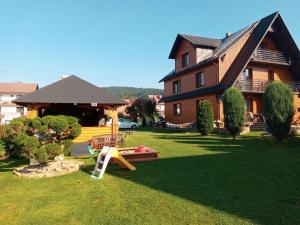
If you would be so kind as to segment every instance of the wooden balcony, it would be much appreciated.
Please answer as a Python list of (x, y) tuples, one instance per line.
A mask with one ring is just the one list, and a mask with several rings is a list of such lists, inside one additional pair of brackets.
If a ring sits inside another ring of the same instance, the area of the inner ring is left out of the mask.
[(274, 64), (286, 65), (290, 65), (290, 59), (286, 56), (285, 56), (283, 52), (279, 51), (258, 48), (255, 52), (252, 57), (252, 61), (257, 62), (267, 63)]
[[(259, 80), (250, 80), (238, 79), (234, 85), (234, 87), (238, 89), (243, 92), (258, 93), (264, 93), (267, 86), (271, 81)], [(299, 89), (300, 91), (300, 82), (296, 82), (282, 81), (290, 86), (293, 92), (298, 92)]]

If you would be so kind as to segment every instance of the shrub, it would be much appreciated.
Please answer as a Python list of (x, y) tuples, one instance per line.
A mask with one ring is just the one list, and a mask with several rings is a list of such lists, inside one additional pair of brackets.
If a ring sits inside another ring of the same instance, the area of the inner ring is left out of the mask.
[(18, 118), (16, 119), (11, 120), (8, 126), (10, 128), (15, 132), (18, 133), (23, 132), (27, 129), (26, 128), (21, 119)]
[(65, 120), (66, 119), (68, 123), (70, 128), (74, 127), (78, 125), (78, 119), (76, 117), (70, 116), (65, 116)]
[(266, 89), (263, 100), (264, 104), (264, 114), (268, 128), (268, 130), (273, 136), (277, 141), (281, 142), (286, 139), (290, 131), (294, 112), (293, 103), (293, 95), (291, 90), (288, 85), (281, 82), (272, 82)]
[(213, 128), (213, 121), (214, 121), (212, 109), (210, 101), (206, 100), (199, 102), (197, 113), (197, 127), (199, 131), (202, 135), (207, 135), (212, 132)]
[(17, 149), (20, 150), (21, 155), (26, 158), (30, 159), (34, 158), (35, 152), (36, 150), (39, 146), (40, 145), (38, 140), (37, 138), (33, 136), (29, 136), (25, 134), (20, 134), (16, 137), (16, 141), (15, 141)]
[(72, 145), (72, 141), (71, 139), (67, 139), (63, 141), (62, 140), (63, 152), (65, 156), (70, 156), (71, 154)]
[(47, 152), (45, 148), (41, 147), (37, 149), (35, 153), (35, 158), (37, 162), (42, 164), (47, 163), (49, 157)]
[(1, 140), (0, 143), (0, 159), (5, 157), (6, 155), (6, 150), (3, 142)]
[(81, 133), (81, 127), (78, 123), (72, 127), (70, 133), (70, 138), (74, 139), (74, 138), (78, 137)]
[(0, 140), (4, 138), (5, 132), (5, 125), (0, 125)]
[(234, 140), (235, 139), (237, 134), (239, 134), (244, 124), (245, 120), (245, 104), (244, 99), (240, 91), (235, 88), (228, 88), (224, 93), (223, 98), (225, 127), (229, 132), (232, 136)]
[(47, 144), (43, 147), (45, 148), (47, 153), (49, 157), (49, 159), (53, 159), (52, 160), (57, 156), (61, 155), (63, 152), (63, 151), (60, 145), (56, 143), (50, 143), (48, 144)]
[(49, 126), (49, 128), (53, 129), (57, 134), (60, 134), (67, 131), (69, 126), (68, 122), (65, 117), (61, 116), (55, 116), (57, 117), (52, 117), (54, 118), (50, 121)]
[(47, 116), (40, 118), (38, 117), (34, 119), (19, 118), (12, 120), (10, 124), (4, 127), (2, 138), (5, 144), (8, 155), (12, 155), (23, 156), (30, 159), (34, 159), (35, 153), (40, 144), (39, 141), (43, 143), (55, 143), (59, 146), (66, 146), (63, 152), (61, 147), (58, 148), (56, 145), (51, 145), (46, 147), (46, 151), (49, 150), (49, 155), (50, 159), (54, 159), (56, 155), (57, 156), (65, 152), (66, 156), (70, 154), (71, 142), (72, 141), (68, 140), (63, 143), (62, 142), (67, 139), (74, 138), (80, 135), (81, 131), (81, 127), (79, 123), (77, 118), (69, 116)]
[(42, 127), (42, 122), (40, 118), (39, 117), (34, 119), (33, 119), (31, 124), (32, 128), (36, 129), (40, 129), (41, 125)]

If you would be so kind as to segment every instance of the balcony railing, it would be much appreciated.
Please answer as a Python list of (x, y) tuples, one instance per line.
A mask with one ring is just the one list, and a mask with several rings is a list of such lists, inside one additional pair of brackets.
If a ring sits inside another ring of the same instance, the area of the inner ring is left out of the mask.
[[(249, 79), (251, 80), (239, 79), (238, 79), (234, 85), (236, 88), (243, 92), (250, 92), (261, 93), (265, 92), (265, 90), (267, 86), (271, 81), (259, 80)], [(286, 81), (282, 81), (290, 86), (293, 92), (298, 92), (300, 89), (300, 82), (294, 82)]]
[(282, 53), (284, 52), (278, 51), (258, 48), (253, 55), (252, 60), (255, 61), (271, 63), (281, 64), (285, 65), (289, 65), (290, 64), (290, 60)]

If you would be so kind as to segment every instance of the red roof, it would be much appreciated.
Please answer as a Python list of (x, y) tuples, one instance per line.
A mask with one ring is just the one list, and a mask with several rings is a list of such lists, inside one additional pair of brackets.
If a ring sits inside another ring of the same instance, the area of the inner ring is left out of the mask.
[(17, 82), (14, 82), (10, 83), (0, 83), (0, 93), (3, 94), (24, 94), (32, 92), (38, 89), (38, 84), (30, 83)]

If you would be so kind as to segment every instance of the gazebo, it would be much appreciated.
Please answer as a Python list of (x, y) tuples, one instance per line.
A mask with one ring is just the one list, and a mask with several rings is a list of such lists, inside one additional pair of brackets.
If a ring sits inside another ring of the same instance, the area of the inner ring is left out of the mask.
[(100, 121), (102, 121), (108, 117), (112, 118), (111, 130), (113, 134), (118, 134), (118, 120), (117, 109), (119, 106), (126, 105), (127, 102), (109, 93), (105, 90), (94, 85), (73, 75), (60, 80), (33, 92), (20, 97), (13, 102), (19, 105), (26, 106), (28, 109), (27, 117), (32, 118), (37, 116), (52, 115), (69, 115), (77, 117), (82, 126), (95, 127), (100, 126)]

